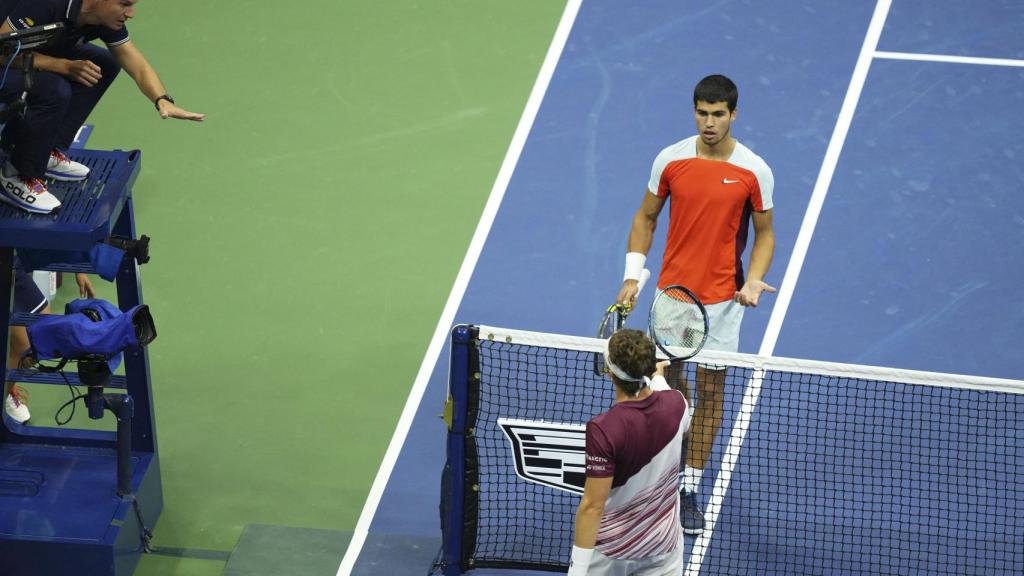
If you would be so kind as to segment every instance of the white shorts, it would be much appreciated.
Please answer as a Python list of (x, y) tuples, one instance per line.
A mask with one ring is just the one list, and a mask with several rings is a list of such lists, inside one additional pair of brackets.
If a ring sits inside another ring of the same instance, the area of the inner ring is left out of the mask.
[(728, 352), (738, 352), (738, 347), (740, 327), (744, 312), (744, 306), (732, 300), (722, 302), (705, 306), (709, 320), (709, 332), (704, 349)]
[(594, 550), (587, 572), (587, 576), (679, 576), (683, 570), (683, 554), (684, 548), (682, 534), (680, 532), (680, 540), (674, 551), (664, 554), (647, 558), (630, 560), (610, 558)]

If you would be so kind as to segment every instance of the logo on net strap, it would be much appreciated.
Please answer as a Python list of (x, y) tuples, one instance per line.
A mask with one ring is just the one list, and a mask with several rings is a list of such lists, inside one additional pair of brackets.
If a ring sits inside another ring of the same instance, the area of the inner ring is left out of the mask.
[(567, 424), (500, 418), (497, 422), (509, 440), (514, 464), (517, 475), (527, 481), (579, 494), (583, 493), (586, 471), (585, 444), (585, 424)]

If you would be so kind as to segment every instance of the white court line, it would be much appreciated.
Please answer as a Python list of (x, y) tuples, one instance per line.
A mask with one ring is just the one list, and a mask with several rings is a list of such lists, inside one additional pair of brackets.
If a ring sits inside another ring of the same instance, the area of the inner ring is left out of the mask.
[[(857, 105), (891, 5), (891, 0), (878, 0), (872, 17), (818, 177), (789, 262), (759, 352), (762, 357), (772, 355), (812, 237)], [(732, 431), (720, 471), (717, 477), (705, 515), (706, 529), (695, 541), (685, 574), (689, 576), (698, 576), (705, 554), (709, 547), (716, 520), (731, 480), (731, 474), (738, 460), (749, 422), (761, 392), (763, 371), (756, 368), (745, 393), (743, 404)]]
[(918, 53), (909, 53), (880, 51), (876, 51), (873, 57), (886, 59), (920, 61), (982, 65), (1024, 67), (1024, 60), (995, 58), (974, 57), (947, 55), (938, 55)]
[(337, 576), (350, 576), (367, 537), (370, 526), (444, 345), (494, 220), (563, 50), (583, 0), (569, 0), (566, 6), (505, 157), (463, 262), (409, 395), (393, 436), (370, 491), (349, 545), (337, 572)]

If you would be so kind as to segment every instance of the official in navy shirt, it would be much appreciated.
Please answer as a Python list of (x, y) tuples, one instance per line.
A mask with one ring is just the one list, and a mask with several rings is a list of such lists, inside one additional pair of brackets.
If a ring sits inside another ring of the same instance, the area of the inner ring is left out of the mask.
[[(3, 146), (11, 151), (8, 161), (0, 169), (0, 199), (30, 212), (49, 213), (61, 204), (48, 190), (44, 178), (73, 181), (88, 178), (88, 167), (69, 159), (64, 153), (70, 146), (77, 132), (122, 68), (130, 75), (141, 91), (154, 105), (161, 117), (203, 121), (204, 115), (180, 108), (168, 94), (157, 73), (131, 40), (126, 24), (134, 15), (137, 0), (0, 0), (0, 9), (8, 13), (0, 28), (0, 34), (53, 23), (63, 23), (63, 36), (52, 45), (37, 50), (34, 56), (35, 72), (24, 119), (9, 121), (2, 135)], [(12, 103), (24, 90), (24, 77), (17, 62), (10, 67), (5, 84), (0, 89), (0, 102)], [(106, 48), (93, 44), (94, 40), (101, 40)]]

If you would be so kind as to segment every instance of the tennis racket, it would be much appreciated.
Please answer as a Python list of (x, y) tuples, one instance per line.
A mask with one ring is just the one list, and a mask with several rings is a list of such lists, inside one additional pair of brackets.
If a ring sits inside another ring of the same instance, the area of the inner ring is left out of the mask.
[[(633, 307), (632, 304), (624, 304), (614, 303), (607, 308), (598, 327), (597, 338), (606, 340), (623, 327), (627, 318), (632, 311)], [(595, 354), (594, 359), (594, 371), (596, 375), (602, 376), (608, 373), (607, 367), (605, 363), (603, 354)], [(638, 284), (638, 296), (651, 275), (650, 271), (645, 268), (642, 272)]]
[(673, 285), (658, 291), (653, 302), (649, 318), (649, 333), (658, 348), (673, 362), (682, 361), (691, 358), (700, 352), (706, 341), (709, 327), (708, 315), (704, 306), (692, 292), (683, 286)]

